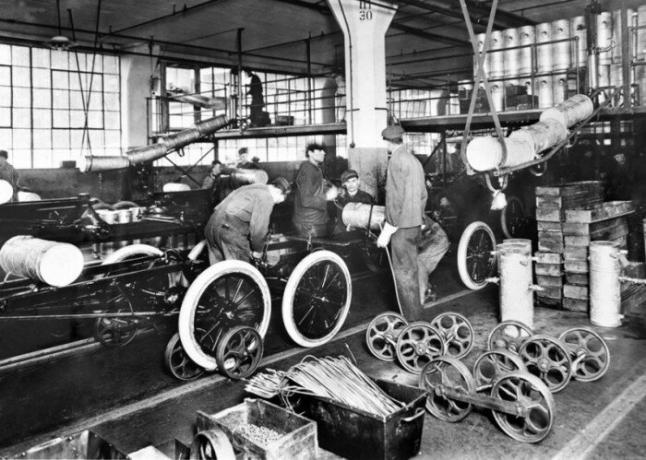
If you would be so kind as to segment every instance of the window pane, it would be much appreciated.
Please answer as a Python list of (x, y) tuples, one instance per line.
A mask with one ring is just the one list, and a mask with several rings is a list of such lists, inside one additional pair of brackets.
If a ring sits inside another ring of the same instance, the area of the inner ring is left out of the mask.
[(89, 112), (88, 123), (88, 127), (90, 128), (94, 128), (99, 129), (103, 128), (103, 113), (99, 111), (91, 111)]
[(39, 108), (49, 108), (51, 105), (51, 90), (45, 89), (33, 89), (33, 106)]
[(13, 149), (27, 149), (31, 148), (31, 133), (29, 129), (14, 129), (13, 142)]
[(68, 91), (64, 90), (53, 90), (53, 107), (56, 109), (65, 109), (69, 108), (69, 95)]
[(0, 85), (4, 85), (8, 86), (11, 85), (11, 68), (7, 66), (0, 66)]
[(33, 168), (52, 168), (52, 155), (51, 150), (47, 149), (33, 149)]
[(50, 50), (42, 48), (32, 48), (32, 67), (49, 68), (50, 66)]
[(13, 128), (29, 128), (31, 125), (31, 117), (29, 109), (21, 108), (13, 108)]
[(105, 112), (105, 129), (112, 129), (116, 130), (120, 128), (120, 125), (119, 112)]
[(11, 106), (11, 101), (12, 103), (11, 96), (11, 88), (9, 87), (4, 87), (0, 86), (0, 107), (3, 106), (7, 107)]
[(85, 117), (84, 116), (84, 112), (81, 110), (73, 110), (68, 113), (70, 114), (69, 121), (69, 126), (72, 128), (83, 128), (84, 124)]
[(83, 130), (70, 130), (70, 148), (76, 150), (82, 150), (83, 146), (87, 146), (87, 132), (84, 136)]
[[(69, 112), (65, 110), (53, 110), (53, 128), (66, 128), (70, 126), (69, 121)], [(56, 131), (53, 135), (56, 136)]]
[(18, 148), (14, 147), (12, 154), (11, 162), (13, 166), (19, 169), (24, 169), (31, 168), (31, 150), (29, 149)]
[(34, 87), (41, 88), (51, 88), (51, 72), (47, 69), (35, 69), (32, 71), (33, 79), (33, 83)]
[(14, 66), (12, 69), (13, 75), (12, 81), (14, 86), (23, 87), (30, 87), (30, 69), (25, 67), (18, 67)]
[(51, 75), (52, 75), (52, 87), (56, 89), (67, 89), (70, 87), (69, 78), (69, 72), (53, 71)]
[(70, 109), (77, 110), (83, 110), (84, 108), (84, 101), (82, 100), (81, 93), (80, 91), (70, 91)]
[(104, 91), (109, 92), (119, 92), (120, 87), (119, 86), (119, 78), (118, 76), (106, 75), (104, 79), (103, 78), (104, 87)]
[[(11, 125), (11, 109), (9, 108), (0, 107), (0, 126), (3, 127), (10, 127)], [(4, 137), (3, 140), (4, 142)]]
[(116, 130), (105, 130), (105, 144), (106, 148), (119, 148), (121, 144), (121, 136), (120, 131)]
[(105, 93), (104, 98), (105, 110), (109, 110), (118, 111), (120, 110), (119, 98), (117, 93)]
[(16, 107), (26, 108), (30, 107), (31, 103), (31, 91), (27, 88), (19, 88), (13, 87), (13, 106)]
[(33, 129), (34, 148), (51, 148), (51, 131), (48, 129)]
[[(69, 131), (65, 130), (52, 130), (53, 137), (52, 135), (53, 141), (53, 146), (55, 149), (60, 148), (69, 148)], [(67, 116), (67, 112), (63, 112), (66, 114)]]
[(93, 149), (96, 148), (100, 148), (100, 149), (104, 148), (105, 143), (104, 136), (104, 132), (101, 130), (92, 130), (88, 131), (91, 143)]
[(59, 51), (53, 50), (51, 53), (51, 67), (54, 69), (59, 69), (68, 70), (68, 53), (63, 51)]
[(11, 64), (11, 50), (10, 45), (0, 44), (0, 64)]
[(30, 55), (29, 48), (25, 47), (17, 46), (12, 46), (12, 64), (15, 66), (19, 66), (30, 67)]
[(119, 71), (118, 60), (116, 56), (104, 55), (103, 60), (103, 70), (105, 74), (118, 74)]

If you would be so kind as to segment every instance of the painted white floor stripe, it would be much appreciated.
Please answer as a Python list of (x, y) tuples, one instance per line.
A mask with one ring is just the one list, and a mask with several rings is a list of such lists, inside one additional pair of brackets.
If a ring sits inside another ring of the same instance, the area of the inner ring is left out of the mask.
[(630, 385), (611, 402), (608, 406), (589, 422), (585, 428), (574, 438), (561, 449), (554, 458), (554, 460), (567, 460), (584, 459), (594, 452), (595, 448), (610, 434), (625, 417), (646, 395), (646, 374), (644, 374)]

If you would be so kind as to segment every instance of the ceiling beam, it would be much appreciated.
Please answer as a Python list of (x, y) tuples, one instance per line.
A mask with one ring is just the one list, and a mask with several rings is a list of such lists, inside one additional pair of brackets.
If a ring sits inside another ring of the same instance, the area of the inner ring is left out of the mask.
[(125, 27), (114, 32), (115, 33), (120, 33), (159, 23), (169, 19), (175, 19), (180, 16), (184, 16), (199, 11), (205, 7), (210, 6), (221, 1), (222, 0), (207, 0), (203, 2), (189, 7), (185, 6), (176, 12), (175, 7), (174, 3), (172, 13), (154, 18), (135, 24)]
[[(520, 15), (497, 8), (495, 16), (495, 25), (501, 28), (512, 28), (530, 25), (537, 25), (536, 21), (530, 19)], [(485, 2), (479, 1), (467, 0), (468, 7), (473, 22), (473, 12), (480, 14), (479, 22), (483, 24), (487, 24), (488, 17), (492, 6), (490, 1)]]

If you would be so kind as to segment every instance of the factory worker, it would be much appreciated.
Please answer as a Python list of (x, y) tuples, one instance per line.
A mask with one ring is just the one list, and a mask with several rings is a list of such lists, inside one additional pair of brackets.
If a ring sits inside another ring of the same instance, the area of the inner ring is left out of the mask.
[(423, 311), (420, 296), (420, 286), (418, 262), (418, 251), (427, 197), (424, 172), (421, 163), (407, 149), (403, 143), (404, 130), (398, 126), (390, 126), (382, 131), (382, 137), (386, 142), (391, 154), (387, 170), (385, 213), (385, 223), (376, 243), (380, 247), (386, 247), (390, 242), (395, 283), (403, 314), (408, 321), (421, 320)]
[(217, 205), (205, 228), (205, 235), (209, 250), (209, 259), (211, 264), (224, 260), (236, 260), (249, 261), (253, 258), (260, 258), (268, 231), (270, 218), (274, 205), (283, 201), (288, 193), (290, 188), (289, 183), (285, 178), (279, 177), (267, 185), (263, 184), (253, 184), (243, 186), (231, 192), (221, 203)]
[(336, 187), (329, 186), (324, 179), (321, 167), (325, 158), (326, 152), (323, 146), (313, 143), (306, 146), (306, 154), (307, 160), (300, 165), (295, 182), (296, 188), (295, 192), (293, 222), (295, 229), (299, 235), (310, 237), (323, 237), (328, 236), (330, 232), (327, 202), (335, 199), (339, 193)]
[(374, 202), (373, 197), (368, 193), (360, 189), (360, 180), (357, 171), (352, 169), (348, 169), (341, 174), (340, 178), (343, 188), (337, 198), (335, 203), (338, 205), (339, 209), (337, 217), (337, 224), (335, 229), (335, 233), (340, 233), (347, 230), (342, 221), (342, 211), (344, 206), (349, 203), (356, 203), (373, 204)]

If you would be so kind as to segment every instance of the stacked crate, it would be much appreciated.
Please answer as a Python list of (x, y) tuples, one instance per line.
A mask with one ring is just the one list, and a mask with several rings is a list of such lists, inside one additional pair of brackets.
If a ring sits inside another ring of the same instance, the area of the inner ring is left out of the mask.
[(564, 184), (559, 186), (536, 187), (536, 216), (538, 232), (538, 251), (536, 255), (535, 273), (537, 283), (542, 289), (537, 292), (537, 297), (540, 302), (547, 305), (559, 306), (563, 305), (563, 297), (565, 290), (563, 279), (563, 256), (566, 249), (566, 240), (563, 227), (566, 213), (571, 210), (583, 208), (590, 208), (602, 202), (602, 187), (600, 181), (585, 181)]
[(564, 256), (565, 282), (563, 289), (563, 309), (588, 312), (589, 296), (589, 268), (588, 259), (590, 242), (598, 240), (615, 241), (621, 249), (627, 248), (627, 238), (629, 231), (628, 216), (635, 212), (631, 201), (613, 201), (599, 204), (588, 210), (569, 210), (565, 212), (565, 220), (563, 224), (564, 244)]

